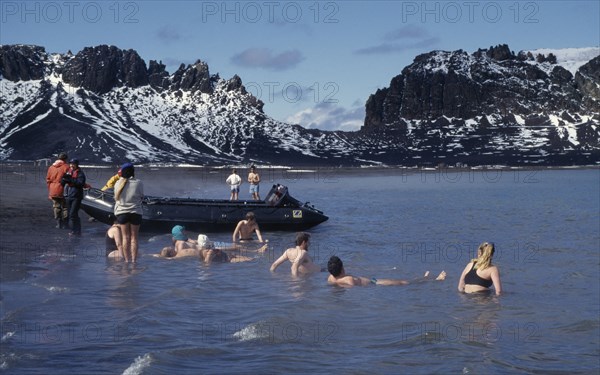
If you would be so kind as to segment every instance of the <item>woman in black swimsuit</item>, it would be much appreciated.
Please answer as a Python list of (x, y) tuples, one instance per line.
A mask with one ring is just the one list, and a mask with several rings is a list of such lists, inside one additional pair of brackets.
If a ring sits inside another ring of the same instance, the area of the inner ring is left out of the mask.
[(470, 293), (485, 292), (493, 285), (495, 290), (496, 295), (501, 294), (502, 290), (499, 271), (495, 265), (492, 265), (492, 260), (495, 249), (494, 244), (485, 242), (478, 247), (478, 257), (470, 262), (463, 271), (459, 281), (458, 288), (460, 292)]

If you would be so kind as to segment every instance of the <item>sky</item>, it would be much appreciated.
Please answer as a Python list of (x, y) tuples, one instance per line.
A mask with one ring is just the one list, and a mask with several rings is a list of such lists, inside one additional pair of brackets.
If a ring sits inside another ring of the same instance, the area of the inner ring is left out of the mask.
[(358, 130), (363, 124), (365, 103), (371, 94), (384, 87), (420, 54), (436, 50), (452, 51), (461, 49), (470, 53), (480, 49), (505, 43), (516, 53), (522, 50), (600, 47), (600, 2), (583, 0), (503, 1), (197, 1), (10, 1), (0, 0), (0, 44), (30, 44), (42, 46), (50, 53), (78, 52), (85, 47), (106, 44), (137, 51), (147, 64), (151, 60), (162, 61), (171, 74), (182, 64), (191, 64), (198, 60), (208, 62), (210, 73), (228, 79), (237, 74), (249, 91), (265, 103), (263, 112), (277, 120), (323, 130)]

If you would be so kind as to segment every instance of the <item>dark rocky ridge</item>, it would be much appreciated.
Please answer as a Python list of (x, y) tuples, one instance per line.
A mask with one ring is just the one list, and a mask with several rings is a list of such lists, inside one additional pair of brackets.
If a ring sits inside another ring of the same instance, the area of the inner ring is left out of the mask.
[(384, 88), (371, 95), (367, 101), (364, 126), (357, 132), (325, 132), (277, 122), (263, 113), (263, 103), (247, 92), (239, 75), (226, 80), (210, 74), (208, 65), (199, 60), (170, 74), (163, 63), (150, 60), (148, 68), (137, 52), (104, 45), (85, 48), (76, 54), (50, 55), (41, 46), (0, 46), (0, 71), (5, 89), (0, 98), (0, 159), (9, 160), (46, 158), (64, 149), (89, 162), (113, 162), (127, 159), (142, 162), (156, 161), (213, 164), (254, 162), (296, 165), (360, 165), (364, 164), (419, 165), (455, 164), (564, 165), (600, 163), (600, 57), (594, 58), (573, 74), (555, 63), (556, 57), (513, 52), (505, 45), (479, 50), (471, 54), (461, 50), (451, 52), (435, 51), (419, 56)]
[(504, 112), (527, 116), (532, 113), (562, 111), (599, 113), (600, 91), (597, 85), (600, 80), (600, 55), (582, 67), (574, 80), (572, 74), (561, 66), (554, 66), (549, 75), (537, 65), (530, 64), (528, 60), (523, 60), (523, 55), (514, 55), (505, 44), (488, 50), (480, 50), (471, 55), (463, 51), (445, 52), (436, 51), (417, 56), (412, 64), (403, 69), (402, 73), (392, 79), (388, 88), (381, 89), (369, 97), (366, 107), (366, 116), (363, 130), (367, 130), (385, 125), (394, 125), (402, 119), (412, 120), (419, 119), (435, 119), (441, 116), (461, 118), (466, 119), (481, 115)]

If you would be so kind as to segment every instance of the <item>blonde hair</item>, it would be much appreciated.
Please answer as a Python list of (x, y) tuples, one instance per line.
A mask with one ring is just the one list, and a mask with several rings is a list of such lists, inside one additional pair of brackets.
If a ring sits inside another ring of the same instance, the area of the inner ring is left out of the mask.
[(129, 179), (125, 178), (122, 178), (124, 181), (121, 186), (118, 186), (115, 190), (115, 200), (119, 200), (122, 192)]
[(494, 243), (483, 242), (478, 248), (478, 258), (471, 260), (476, 263), (475, 269), (483, 270), (487, 268), (491, 265), (491, 261), (495, 250)]

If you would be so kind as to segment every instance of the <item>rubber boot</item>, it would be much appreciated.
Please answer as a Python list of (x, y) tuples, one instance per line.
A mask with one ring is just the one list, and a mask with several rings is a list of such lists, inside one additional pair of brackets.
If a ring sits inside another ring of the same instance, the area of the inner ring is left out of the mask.
[(55, 228), (58, 229), (62, 229), (62, 221), (59, 217), (58, 219), (55, 219), (56, 223), (56, 224)]

